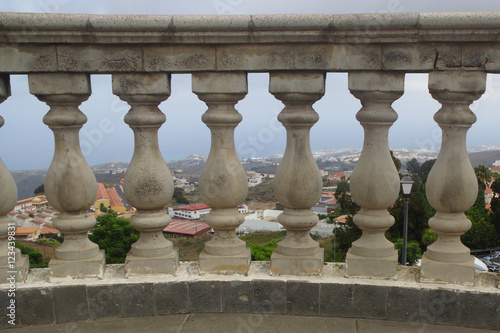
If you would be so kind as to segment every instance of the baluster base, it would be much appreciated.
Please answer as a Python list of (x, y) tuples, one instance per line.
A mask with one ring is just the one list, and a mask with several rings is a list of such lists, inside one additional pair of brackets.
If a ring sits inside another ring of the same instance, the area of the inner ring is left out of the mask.
[(271, 275), (294, 275), (301, 276), (320, 275), (324, 265), (324, 249), (320, 248), (317, 254), (305, 256), (288, 256), (274, 251), (271, 257)]
[(49, 263), (50, 278), (51, 282), (56, 281), (60, 278), (65, 278), (70, 277), (75, 279), (92, 278), (103, 279), (106, 264), (104, 250), (100, 250), (98, 255), (92, 258), (77, 260), (63, 260), (55, 258), (52, 258)]
[(132, 277), (137, 277), (147, 275), (176, 275), (177, 271), (178, 263), (178, 250), (174, 250), (168, 254), (163, 256), (153, 257), (143, 257), (135, 256), (130, 253), (127, 256), (125, 262), (125, 273), (127, 278)]
[(420, 282), (437, 283), (452, 283), (466, 285), (474, 285), (475, 268), (474, 267), (474, 257), (470, 255), (469, 259), (463, 262), (443, 262), (432, 260), (424, 252), (421, 265), (421, 275)]
[(358, 277), (395, 279), (397, 274), (398, 253), (394, 250), (393, 254), (387, 257), (373, 258), (359, 256), (352, 253), (352, 249), (349, 249), (346, 258), (346, 262), (345, 275), (348, 277), (352, 277), (356, 276)]
[(249, 270), (251, 258), (251, 252), (250, 248), (246, 248), (244, 252), (240, 254), (236, 254), (227, 256), (213, 255), (209, 254), (204, 250), (200, 253), (199, 260), (200, 270), (200, 274), (225, 274), (223, 275), (240, 274), (247, 275)]
[[(29, 260), (29, 255), (22, 255), (16, 251), (16, 262), (12, 265), (7, 263), (7, 257), (0, 258), (1, 265), (0, 266), (0, 284), (10, 283), (11, 281), (16, 283), (25, 282), (28, 274), (30, 265)], [(11, 279), (14, 274), (15, 279)]]

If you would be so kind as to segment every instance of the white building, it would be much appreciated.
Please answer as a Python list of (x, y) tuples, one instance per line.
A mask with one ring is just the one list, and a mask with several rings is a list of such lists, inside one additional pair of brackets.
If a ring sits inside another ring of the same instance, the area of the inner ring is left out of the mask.
[(207, 215), (211, 211), (211, 207), (205, 204), (200, 204), (198, 205), (194, 205), (182, 207), (177, 207), (169, 208), (169, 215), (173, 218), (189, 219), (192, 220), (200, 219)]
[[(205, 204), (200, 204), (196, 205), (187, 206), (179, 207), (169, 207), (168, 209), (169, 215), (173, 218), (179, 218), (184, 219), (195, 220), (203, 218), (211, 211), (211, 207)], [(244, 204), (238, 205), (238, 211), (242, 214), (248, 214), (248, 206)]]

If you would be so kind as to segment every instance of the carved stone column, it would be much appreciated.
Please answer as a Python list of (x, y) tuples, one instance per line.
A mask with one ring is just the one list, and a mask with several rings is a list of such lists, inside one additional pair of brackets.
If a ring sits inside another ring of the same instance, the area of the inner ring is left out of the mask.
[(49, 105), (50, 109), (43, 119), (44, 123), (54, 132), (55, 142), (55, 150), (53, 160), (47, 173), (45, 183), (45, 193), (49, 202), (60, 214), (54, 222), (54, 227), (64, 234), (64, 243), (56, 249), (55, 256), (49, 263), (51, 277), (95, 277), (102, 278), (105, 266), (105, 260), (104, 251), (100, 251), (97, 245), (89, 240), (87, 235), (89, 230), (95, 225), (96, 221), (87, 211), (94, 204), (97, 194), (97, 186), (95, 177), (82, 154), (79, 139), (79, 131), (88, 118), (77, 108), (83, 101), (87, 100), (91, 92), (89, 75), (83, 74), (56, 73), (58, 74), (29, 74), (29, 80), (30, 92)]
[[(29, 260), (28, 255), (21, 255), (21, 251), (14, 247), (16, 223), (7, 216), (10, 211), (14, 209), (17, 201), (17, 187), (12, 176), (3, 162), (0, 157), (0, 284), (15, 282), (22, 282), (26, 280), (29, 268)], [(0, 77), (0, 104), (10, 95), (8, 78)], [(4, 120), (0, 115), (0, 129), (4, 124)]]
[(165, 207), (172, 198), (174, 187), (171, 173), (160, 152), (158, 142), (158, 130), (167, 119), (157, 106), (170, 96), (170, 78), (168, 74), (160, 73), (153, 74), (113, 74), (113, 93), (117, 95), (123, 100), (130, 104), (131, 108), (125, 117), (125, 122), (133, 129), (135, 140), (135, 147), (133, 156), (126, 173), (123, 186), (126, 200), (138, 210), (131, 219), (131, 225), (137, 228), (141, 233), (139, 240), (133, 244), (131, 249), (126, 258), (126, 270), (127, 276), (133, 276), (151, 274), (175, 274), (177, 269), (178, 257), (177, 251), (174, 251), (173, 244), (163, 236), (163, 230), (171, 221), (170, 215), (166, 214)]
[(363, 72), (349, 73), (349, 88), (351, 93), (361, 101), (362, 107), (356, 117), (364, 129), (364, 141), (362, 153), (351, 176), (350, 187), (353, 200), (362, 208), (354, 217), (354, 222), (363, 232), (361, 237), (353, 243), (346, 256), (346, 276), (370, 276), (391, 278), (396, 276), (397, 260), (398, 256), (393, 244), (385, 236), (385, 231), (394, 224), (394, 219), (387, 210), (396, 200), (399, 194), (400, 182), (399, 175), (391, 157), (388, 145), (388, 131), (397, 118), (397, 114), (390, 105), (404, 93), (404, 73)]
[(287, 230), (287, 237), (279, 243), (271, 257), (271, 273), (275, 275), (316, 275), (322, 272), (324, 257), (323, 252), (318, 243), (311, 238), (309, 232), (318, 223), (318, 217), (310, 208), (316, 205), (321, 195), (322, 187), (322, 178), (310, 148), (309, 133), (312, 126), (318, 121), (319, 117), (311, 106), (324, 95), (325, 83), (325, 73), (280, 73), (271, 73), (269, 90), (278, 99), (282, 101), (285, 107), (278, 116), (279, 120), (287, 130), (287, 141), (285, 153), (276, 173), (274, 181), (274, 188), (277, 199), (285, 208), (283, 213), (278, 216), (278, 220)]
[(204, 250), (200, 255), (200, 273), (247, 274), (251, 258), (250, 250), (243, 241), (236, 237), (236, 230), (244, 220), (244, 216), (238, 211), (237, 206), (243, 202), (248, 192), (248, 186), (245, 172), (236, 153), (234, 143), (234, 129), (243, 118), (235, 108), (235, 104), (247, 95), (247, 80), (246, 73), (193, 73), (192, 78), (192, 84), (193, 92), (208, 105), (208, 109), (202, 117), (202, 121), (211, 129), (211, 147), (209, 156), (200, 176), (200, 192), (204, 202), (212, 208), (209, 214), (205, 218), (205, 222), (213, 228), (215, 233), (213, 239), (207, 242)]
[(460, 236), (470, 229), (471, 223), (463, 213), (475, 203), (478, 191), (476, 176), (469, 160), (466, 148), (466, 134), (471, 125), (476, 121), (476, 117), (469, 108), (470, 104), (484, 93), (486, 85), (486, 73), (482, 72), (430, 72), (429, 77), (429, 90), (433, 97), (442, 104), (442, 108), (435, 114), (434, 119), (442, 129), (442, 138), (441, 149), (436, 162), (428, 177), (426, 185), (426, 192), (429, 203), (438, 211), (429, 221), (429, 225), (438, 235), (437, 241), (428, 247), (423, 257), (421, 271), (423, 281), (438, 281), (470, 284), (474, 284), (474, 262), (469, 249), (461, 243)]

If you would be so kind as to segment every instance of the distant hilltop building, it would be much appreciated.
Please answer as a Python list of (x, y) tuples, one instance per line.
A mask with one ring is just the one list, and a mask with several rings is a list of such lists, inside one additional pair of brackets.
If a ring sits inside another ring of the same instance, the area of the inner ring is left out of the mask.
[[(199, 204), (195, 205), (174, 207), (169, 207), (168, 210), (169, 215), (173, 218), (196, 220), (204, 218), (211, 211), (211, 207), (205, 204)], [(238, 211), (243, 214), (248, 213), (248, 206), (243, 204), (238, 206)]]
[(49, 204), (47, 199), (45, 195), (39, 195), (41, 196), (37, 196), (24, 199), (17, 201), (15, 208), (14, 206), (14, 211), (16, 212), (20, 212), (29, 208), (32, 208), (36, 210), (48, 207)]

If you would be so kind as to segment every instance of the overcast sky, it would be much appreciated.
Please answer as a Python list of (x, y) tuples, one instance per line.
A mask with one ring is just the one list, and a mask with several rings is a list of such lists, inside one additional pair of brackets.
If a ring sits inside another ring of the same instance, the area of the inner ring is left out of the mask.
[[(122, 0), (118, 1), (88, 0), (33, 0), (9, 1), (1, 0), (0, 11), (9, 12), (117, 14), (209, 14), (283, 14), (310, 13), (333, 14), (356, 13), (421, 12), (472, 11), (500, 11), (500, 1), (420, 0), (297, 1), (251, 0), (161, 0)], [(10, 170), (48, 168), (53, 156), (53, 134), (41, 121), (49, 107), (29, 94), (26, 75), (11, 76), (12, 96), (0, 105), (0, 113), (5, 119), (5, 125), (0, 130), (0, 156)], [(130, 161), (133, 151), (133, 132), (122, 120), (129, 107), (111, 93), (111, 77), (107, 75), (92, 75), (92, 96), (79, 107), (89, 117), (81, 132), (82, 149), (90, 165), (112, 160)], [(172, 96), (159, 106), (167, 116), (167, 121), (160, 130), (160, 147), (165, 160), (181, 159), (193, 153), (209, 155), (209, 131), (200, 119), (206, 107), (191, 91), (191, 75), (172, 75)], [(237, 128), (235, 137), (237, 150), (240, 157), (265, 156), (285, 151), (285, 132), (275, 119), (284, 105), (268, 93), (268, 74), (249, 74), (249, 94), (237, 104), (237, 109), (243, 116), (243, 121)], [(359, 101), (350, 94), (347, 88), (347, 73), (331, 73), (327, 76), (325, 96), (313, 106), (321, 118), (311, 131), (311, 146), (314, 151), (326, 149), (363, 146), (363, 130), (354, 117), (360, 106)], [(405, 94), (392, 105), (399, 115), (399, 119), (390, 130), (390, 148), (412, 148), (440, 146), (440, 131), (432, 117), (440, 106), (427, 92), (427, 74), (406, 74)], [(500, 145), (498, 126), (500, 119), (498, 108), (500, 97), (500, 76), (489, 74), (487, 92), (481, 99), (473, 104), (473, 110), (479, 118), (470, 130), (467, 142), (468, 146), (485, 145)], [(114, 125), (104, 131), (100, 130), (100, 123), (110, 120)]]

